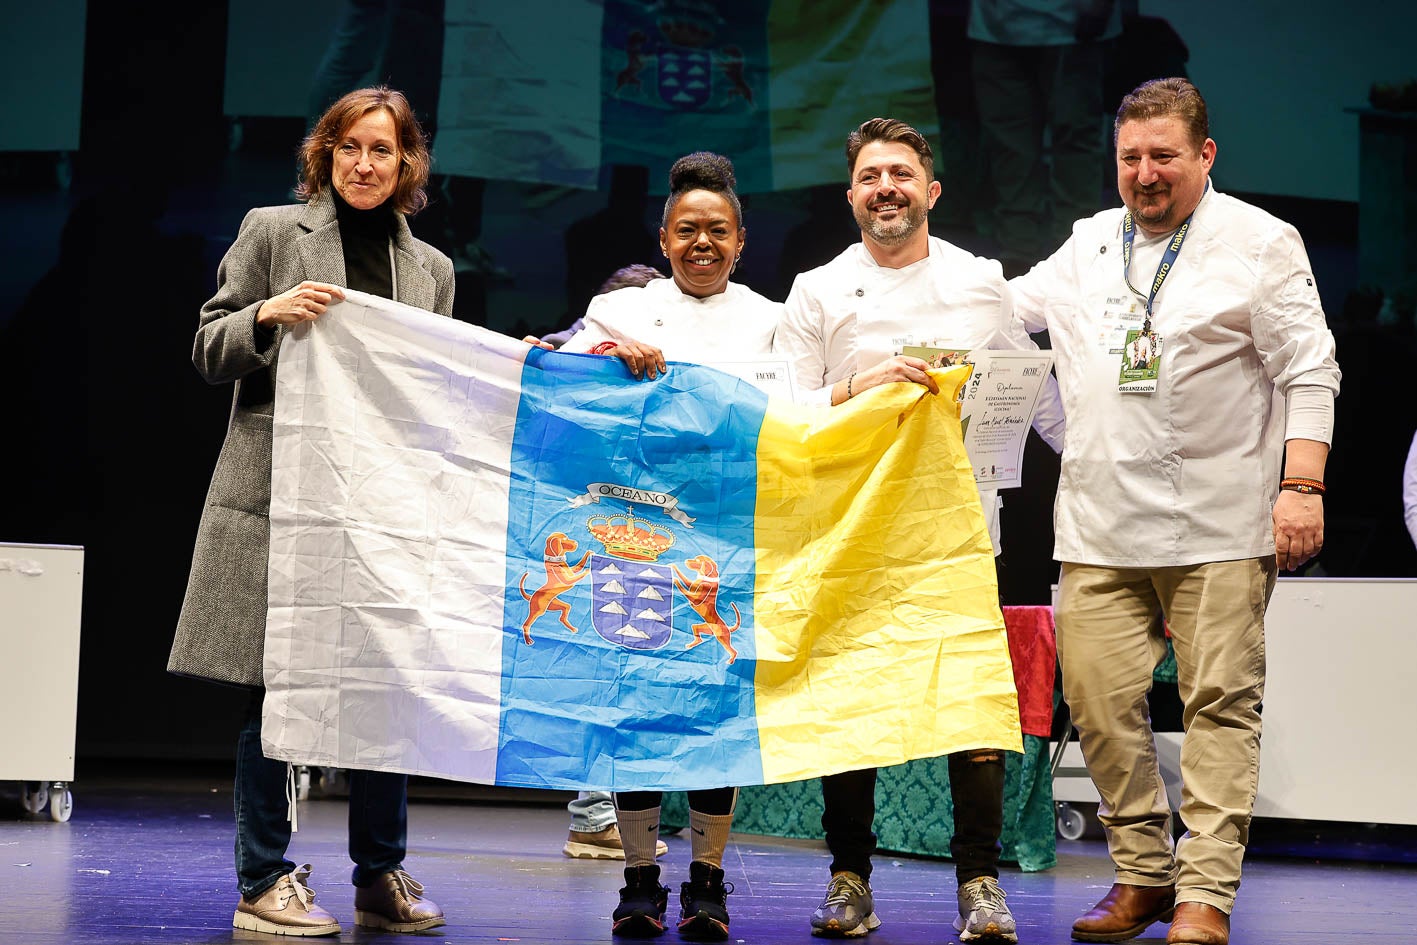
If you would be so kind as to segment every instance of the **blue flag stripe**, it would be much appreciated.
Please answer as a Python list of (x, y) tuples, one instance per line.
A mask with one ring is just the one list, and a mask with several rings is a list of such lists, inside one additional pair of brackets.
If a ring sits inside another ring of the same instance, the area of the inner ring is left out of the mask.
[[(512, 451), (507, 543), (508, 564), (497, 783), (566, 788), (590, 785), (625, 790), (704, 788), (762, 781), (762, 768), (755, 715), (755, 656), (753, 642), (757, 442), (768, 399), (749, 385), (710, 369), (675, 363), (659, 381), (636, 381), (613, 359), (536, 350), (526, 359)], [(730, 632), (694, 632), (707, 623), (696, 608), (705, 592)]]

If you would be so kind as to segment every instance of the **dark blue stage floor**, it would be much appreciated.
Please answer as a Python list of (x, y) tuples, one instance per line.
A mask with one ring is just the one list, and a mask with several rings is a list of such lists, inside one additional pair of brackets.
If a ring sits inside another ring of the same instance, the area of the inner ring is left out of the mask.
[[(16, 784), (0, 785), (0, 943), (7, 945), (104, 945), (292, 941), (230, 927), (237, 896), (231, 867), (231, 795), (223, 771), (184, 776), (153, 770), (81, 780), (75, 787), (73, 819), (65, 825), (19, 812)], [(609, 918), (622, 877), (617, 862), (568, 860), (560, 852), (567, 828), (563, 806), (476, 800), (477, 790), (416, 784), (410, 810), (410, 869), (448, 914), (448, 926), (421, 934), (436, 942), (609, 943)], [(1329, 859), (1300, 841), (1295, 856), (1251, 855), (1231, 938), (1238, 945), (1310, 945), (1353, 942), (1407, 944), (1417, 938), (1417, 868)], [(733, 940), (761, 945), (810, 942), (807, 921), (828, 873), (825, 849), (816, 843), (736, 834), (724, 862), (732, 893)], [(1003, 879), (1024, 945), (1065, 944), (1072, 920), (1100, 897), (1112, 880), (1104, 847), (1099, 841), (1060, 842), (1059, 866), (1044, 873), (1006, 872)], [(947, 861), (881, 855), (874, 882), (883, 927), (869, 938), (871, 945), (920, 945), (953, 942), (954, 878)], [(304, 801), (292, 856), (316, 866), (312, 879), (321, 903), (346, 925), (340, 942), (397, 941), (395, 936), (352, 928), (352, 890), (348, 883), (343, 800)], [(688, 840), (670, 836), (665, 881), (676, 887), (687, 867)], [(1167, 927), (1157, 924), (1140, 941), (1163, 942)]]

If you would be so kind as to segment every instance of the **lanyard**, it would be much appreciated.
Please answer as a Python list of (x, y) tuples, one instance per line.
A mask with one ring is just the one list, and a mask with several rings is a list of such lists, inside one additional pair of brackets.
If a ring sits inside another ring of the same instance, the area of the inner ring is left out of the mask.
[[(1143, 333), (1150, 333), (1153, 303), (1178, 256), (1194, 216), (1194, 210), (1176, 231), (1165, 249), (1152, 283), (1150, 294), (1145, 296), (1146, 314), (1142, 329)], [(1129, 209), (1124, 215), (1123, 226), (1122, 255), (1124, 267), (1124, 280), (1128, 288), (1139, 298), (1144, 295), (1130, 283), (1129, 274), (1135, 231), (1132, 215)]]

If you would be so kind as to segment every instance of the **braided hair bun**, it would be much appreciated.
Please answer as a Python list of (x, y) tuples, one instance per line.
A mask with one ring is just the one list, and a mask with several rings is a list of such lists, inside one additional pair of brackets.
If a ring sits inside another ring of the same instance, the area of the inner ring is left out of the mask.
[(666, 203), (661, 225), (666, 225), (673, 208), (683, 194), (695, 190), (705, 190), (720, 194), (732, 205), (739, 227), (743, 225), (742, 207), (735, 190), (736, 180), (733, 164), (727, 157), (713, 152), (699, 151), (681, 157), (673, 165), (669, 174), (670, 193)]
[(736, 181), (733, 164), (728, 158), (712, 152), (700, 151), (683, 156), (676, 161), (670, 171), (669, 180), (671, 194), (693, 189), (704, 189), (716, 192), (731, 191), (736, 187)]

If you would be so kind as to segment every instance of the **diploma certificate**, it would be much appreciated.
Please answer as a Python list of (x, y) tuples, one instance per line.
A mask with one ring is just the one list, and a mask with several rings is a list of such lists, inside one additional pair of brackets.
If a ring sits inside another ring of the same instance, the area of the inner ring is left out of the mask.
[[(978, 485), (982, 488), (1002, 489), (1020, 487), (1023, 451), (1045, 380), (1051, 371), (1054, 353), (1047, 350), (1009, 350), (975, 349), (962, 360), (973, 365), (973, 371), (961, 392), (961, 424), (965, 444)], [(924, 352), (930, 349), (911, 346), (901, 352), (931, 360)], [(955, 352), (944, 352), (943, 364), (956, 363), (949, 355)]]

